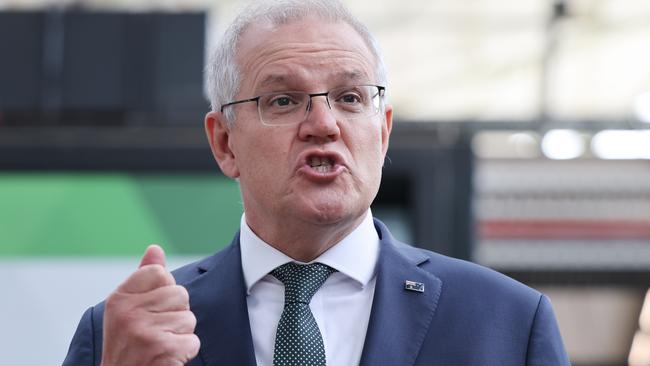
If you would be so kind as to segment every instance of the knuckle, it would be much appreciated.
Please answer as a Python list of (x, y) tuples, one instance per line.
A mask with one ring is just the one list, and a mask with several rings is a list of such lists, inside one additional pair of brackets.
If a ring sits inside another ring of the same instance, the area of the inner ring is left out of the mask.
[(192, 331), (194, 330), (197, 324), (197, 320), (196, 317), (193, 312), (189, 311), (187, 311), (188, 315), (187, 315), (190, 327), (191, 327)]
[(172, 337), (167, 336), (161, 339), (160, 338), (160, 342), (158, 346), (160, 351), (160, 354), (168, 356), (175, 356), (179, 351), (179, 345), (178, 343), (174, 341)]
[(196, 334), (192, 334), (193, 345), (195, 352), (195, 354), (198, 353), (199, 350), (201, 345), (201, 342), (199, 338)]
[(186, 288), (180, 285), (175, 285), (175, 292), (176, 292), (179, 299), (181, 301), (185, 304), (189, 304), (189, 298), (190, 300), (189, 294)]
[(168, 273), (166, 269), (161, 265), (155, 264), (151, 264), (153, 265), (148, 265), (141, 268), (142, 270), (146, 271), (152, 276), (156, 278), (166, 278)]
[(164, 279), (164, 282), (169, 285), (176, 285), (176, 282), (174, 277), (165, 267), (159, 266), (160, 268), (161, 271), (162, 269), (161, 279)]
[(197, 322), (196, 318), (192, 312), (190, 311), (185, 311), (180, 315), (181, 317), (179, 325), (179, 331), (182, 333), (186, 334), (190, 334), (194, 332)]
[(198, 353), (200, 349), (201, 344), (200, 340), (196, 334), (192, 334), (190, 338), (187, 354), (188, 359), (191, 359), (195, 357)]
[(175, 334), (180, 335), (193, 333), (195, 325), (195, 320), (192, 315), (188, 314), (188, 311), (180, 311), (178, 312), (174, 312), (172, 317), (169, 318), (169, 322), (170, 323), (166, 324), (169, 330)]

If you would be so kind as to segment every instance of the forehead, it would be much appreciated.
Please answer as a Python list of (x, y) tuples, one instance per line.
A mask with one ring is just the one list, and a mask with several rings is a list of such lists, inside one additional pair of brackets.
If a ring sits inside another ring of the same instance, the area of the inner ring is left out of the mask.
[(342, 22), (332, 22), (314, 18), (305, 18), (285, 24), (274, 26), (267, 23), (251, 25), (241, 36), (238, 43), (237, 60), (242, 76), (241, 90), (251, 89), (256, 90), (277, 87), (320, 87), (352, 82), (375, 82), (376, 61), (362, 37), (349, 24)]

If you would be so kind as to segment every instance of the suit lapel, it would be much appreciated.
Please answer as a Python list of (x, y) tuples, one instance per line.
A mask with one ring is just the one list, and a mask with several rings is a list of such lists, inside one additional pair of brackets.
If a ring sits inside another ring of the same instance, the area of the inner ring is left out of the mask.
[[(380, 221), (375, 221), (381, 240), (381, 249), (377, 269), (377, 277), (375, 291), (368, 329), (360, 365), (413, 365), (415, 362), (434, 315), (442, 288), (442, 282), (432, 274), (419, 268), (418, 265), (428, 260), (426, 256), (408, 247), (398, 248), (405, 245), (396, 243), (384, 225)], [(424, 284), (424, 292), (409, 291), (404, 288), (407, 280)]]
[[(414, 364), (434, 315), (442, 287), (441, 281), (433, 275), (419, 268), (428, 258), (421, 253), (396, 242), (382, 223), (374, 221), (381, 239), (381, 251), (378, 262), (376, 286), (367, 334), (360, 364), (365, 365), (391, 364), (408, 365)], [(238, 233), (230, 246), (197, 266), (200, 276), (185, 285), (190, 295), (191, 308), (197, 318), (196, 333), (202, 342), (199, 356), (192, 362), (200, 360), (204, 366), (231, 365), (256, 365), (246, 301), (245, 284), (242, 272)], [(406, 291), (403, 286), (407, 280), (424, 284), (424, 292)]]
[(245, 288), (241, 265), (241, 258), (239, 244), (239, 232), (229, 247), (199, 265), (199, 272), (203, 272), (199, 277), (186, 285), (188, 291), (190, 295), (191, 308), (197, 318), (197, 325), (195, 331), (201, 342), (199, 357), (205, 366), (228, 365), (255, 365), (255, 360), (247, 308)]

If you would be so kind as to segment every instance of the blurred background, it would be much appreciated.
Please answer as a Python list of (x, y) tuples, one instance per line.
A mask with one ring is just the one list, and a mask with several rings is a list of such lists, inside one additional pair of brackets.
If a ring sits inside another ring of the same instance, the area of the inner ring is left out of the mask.
[[(384, 49), (389, 70), (388, 94), (397, 118), (382, 187), (372, 209), (401, 239), (455, 257), (471, 260), (501, 271), (550, 295), (573, 365), (650, 365), (650, 72), (650, 2), (646, 0), (414, 0), (406, 1), (348, 0), (343, 2), (377, 35)], [(3, 287), (0, 305), (0, 354), (5, 365), (60, 365), (82, 312), (103, 298), (137, 266), (138, 257), (149, 243), (160, 243), (171, 254), (171, 268), (227, 246), (238, 225), (242, 209), (237, 184), (222, 176), (212, 158), (202, 130), (203, 116), (209, 107), (203, 93), (202, 70), (209, 50), (242, 3), (230, 0), (81, 0), (77, 1), (7, 0), (0, 1), (0, 277)]]

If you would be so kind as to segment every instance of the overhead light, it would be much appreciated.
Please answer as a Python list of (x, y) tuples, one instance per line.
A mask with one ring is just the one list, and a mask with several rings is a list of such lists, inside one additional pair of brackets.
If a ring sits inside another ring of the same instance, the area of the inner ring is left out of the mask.
[(650, 130), (603, 130), (594, 136), (591, 143), (591, 148), (594, 154), (601, 159), (650, 159)]
[(539, 145), (540, 136), (534, 131), (482, 131), (475, 134), (472, 140), (472, 149), (476, 156), (483, 159), (505, 159), (520, 158), (524, 159), (531, 158), (536, 158), (540, 156)]
[(541, 146), (543, 154), (550, 159), (562, 160), (579, 158), (585, 151), (585, 142), (583, 137), (578, 131), (566, 129), (555, 129), (547, 132), (543, 137)]
[(508, 139), (508, 143), (513, 146), (516, 151), (517, 157), (524, 158), (534, 158), (539, 156), (539, 138), (536, 133), (528, 132), (519, 132), (511, 135)]

